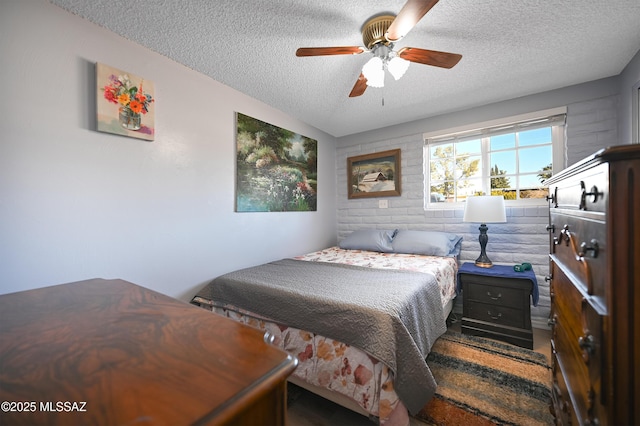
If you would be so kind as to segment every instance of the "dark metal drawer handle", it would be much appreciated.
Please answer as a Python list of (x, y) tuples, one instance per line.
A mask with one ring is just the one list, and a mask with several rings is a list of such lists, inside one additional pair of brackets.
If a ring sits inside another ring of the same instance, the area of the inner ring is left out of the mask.
[(578, 344), (582, 351), (582, 356), (585, 363), (589, 364), (591, 356), (596, 352), (596, 342), (594, 336), (589, 334), (578, 338)]
[(494, 316), (491, 311), (487, 311), (488, 316), (493, 319), (496, 320), (500, 319), (502, 317), (502, 313), (498, 313), (497, 316)]
[(558, 206), (558, 187), (555, 187), (554, 190), (553, 194), (546, 196), (546, 200), (549, 201), (556, 209)]
[(580, 246), (580, 250), (577, 254), (581, 257), (584, 257), (586, 253), (587, 252), (591, 251), (592, 252), (591, 256), (595, 259), (598, 255), (599, 249), (599, 245), (597, 239), (593, 239), (589, 242), (591, 243), (590, 247), (586, 242), (582, 242)]
[(592, 196), (591, 202), (596, 203), (599, 197), (603, 195), (603, 193), (599, 192), (597, 186), (592, 186), (590, 192), (586, 192), (586, 187), (584, 181), (580, 181), (581, 191), (581, 199), (579, 209), (586, 210), (586, 196)]
[(501, 293), (498, 293), (498, 295), (494, 297), (490, 291), (487, 291), (487, 295), (490, 299), (495, 300), (499, 300), (501, 297), (502, 296)]
[(593, 335), (589, 334), (588, 335), (579, 337), (578, 342), (580, 348), (590, 354), (593, 354), (595, 351), (595, 339)]
[[(553, 246), (558, 245), (562, 243), (563, 242), (565, 242), (567, 246), (568, 246), (571, 240), (571, 233), (569, 229), (569, 225), (565, 224), (560, 232), (560, 236), (553, 236)], [(555, 253), (555, 249), (554, 247), (554, 251)]]

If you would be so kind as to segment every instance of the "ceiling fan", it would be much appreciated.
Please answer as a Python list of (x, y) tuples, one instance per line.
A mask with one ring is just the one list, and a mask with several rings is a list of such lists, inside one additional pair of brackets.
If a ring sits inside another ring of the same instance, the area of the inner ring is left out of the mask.
[(295, 55), (299, 57), (335, 55), (370, 53), (374, 56), (364, 66), (361, 73), (348, 97), (354, 97), (362, 95), (368, 86), (377, 87), (384, 87), (384, 70), (388, 70), (397, 81), (403, 75), (411, 62), (446, 68), (451, 68), (459, 62), (462, 56), (458, 54), (408, 47), (403, 47), (397, 52), (393, 50), (394, 44), (406, 35), (439, 0), (408, 0), (397, 16), (389, 15), (374, 16), (362, 26), (362, 35), (365, 46), (319, 47), (298, 48)]

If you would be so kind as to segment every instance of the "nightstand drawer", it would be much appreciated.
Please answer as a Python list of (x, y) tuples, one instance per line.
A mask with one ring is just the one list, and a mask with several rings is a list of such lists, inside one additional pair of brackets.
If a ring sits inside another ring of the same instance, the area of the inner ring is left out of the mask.
[(466, 308), (466, 312), (465, 317), (479, 320), (501, 325), (520, 328), (525, 328), (525, 314), (523, 310), (500, 305), (480, 303), (471, 301), (471, 302), (465, 300)]
[(523, 290), (499, 286), (494, 286), (472, 283), (465, 288), (465, 299), (469, 301), (476, 301), (488, 304), (498, 304), (504, 306), (515, 307), (519, 307), (523, 306), (523, 298), (526, 298), (526, 303), (528, 303), (529, 296), (529, 292), (524, 292)]

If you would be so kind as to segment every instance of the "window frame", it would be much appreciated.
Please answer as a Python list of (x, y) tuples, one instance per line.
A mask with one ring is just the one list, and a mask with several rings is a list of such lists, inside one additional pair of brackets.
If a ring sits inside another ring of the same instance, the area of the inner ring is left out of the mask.
[[(489, 136), (486, 134), (499, 128), (548, 119), (559, 115), (563, 119), (552, 122), (552, 174), (557, 173), (566, 167), (566, 107), (560, 107), (488, 121), (470, 124), (465, 126), (430, 132), (423, 134), (424, 145), (423, 152), (424, 194), (423, 198), (425, 210), (443, 209), (458, 209), (464, 207), (464, 201), (452, 202), (432, 202), (430, 188), (430, 158), (429, 145), (446, 143), (448, 139), (455, 143), (454, 139), (458, 137), (472, 137), (477, 134), (479, 140)], [(543, 206), (548, 202), (543, 198), (531, 198), (529, 199), (505, 200), (506, 205), (514, 207)], [(487, 161), (489, 154), (486, 143), (481, 142), (482, 146), (483, 180), (490, 175), (490, 167)], [(513, 133), (527, 129), (514, 129)]]
[(640, 80), (633, 86), (632, 99), (632, 143), (640, 144)]

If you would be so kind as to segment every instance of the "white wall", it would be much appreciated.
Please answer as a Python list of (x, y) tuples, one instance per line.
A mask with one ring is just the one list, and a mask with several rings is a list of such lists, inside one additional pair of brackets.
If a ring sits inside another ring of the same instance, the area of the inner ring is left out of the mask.
[[(619, 87), (621, 103), (620, 102), (619, 125), (619, 131), (620, 140), (629, 143), (640, 143), (640, 131), (638, 128), (640, 125), (638, 118), (640, 115), (640, 101), (638, 98), (638, 91), (640, 88), (640, 50), (639, 50), (620, 75), (620, 83)], [(634, 115), (637, 121), (632, 120)]]
[[(287, 115), (69, 13), (42, 0), (3, 0), (0, 4), (0, 47), (3, 87), (0, 108), (0, 294), (96, 277), (124, 279), (187, 301), (207, 280), (231, 270), (326, 247), (336, 242), (335, 139)], [(235, 110), (318, 140), (318, 212), (234, 213)], [(95, 132), (95, 61), (145, 77), (155, 83), (156, 139), (152, 142)]]
[[(424, 188), (423, 133), (440, 130), (562, 106), (567, 106), (567, 166), (606, 146), (618, 144), (617, 119), (619, 101), (617, 77), (588, 83), (414, 122), (370, 132), (338, 138), (336, 154), (338, 177), (338, 240), (354, 230), (366, 228), (439, 230), (456, 233), (464, 237), (460, 262), (474, 261), (480, 253), (477, 224), (462, 223), (463, 210), (440, 209), (424, 210)], [(540, 301), (537, 307), (532, 307), (532, 322), (535, 327), (546, 328), (550, 307), (549, 285), (544, 279), (549, 272), (548, 265), (549, 235), (545, 228), (548, 223), (548, 208), (543, 200), (540, 206), (507, 208), (507, 223), (489, 225), (489, 240), (487, 252), (494, 263), (509, 265), (525, 262), (532, 263), (539, 285)], [(401, 148), (402, 196), (388, 198), (389, 208), (378, 209), (378, 198), (348, 200), (347, 195), (346, 164), (348, 157), (397, 148)], [(458, 303), (455, 309), (460, 312), (462, 306)]]

